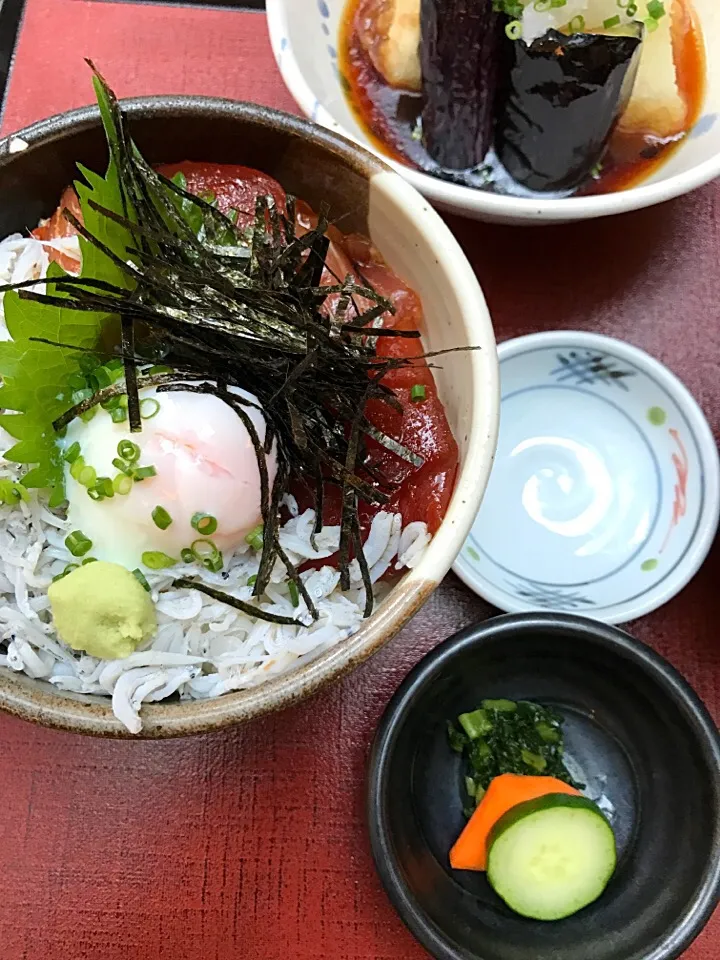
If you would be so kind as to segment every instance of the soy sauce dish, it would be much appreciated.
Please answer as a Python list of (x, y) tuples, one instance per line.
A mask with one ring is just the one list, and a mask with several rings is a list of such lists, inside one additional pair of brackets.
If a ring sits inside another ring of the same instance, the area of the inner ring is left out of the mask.
[(369, 763), (368, 814), (373, 857), (385, 889), (404, 922), (434, 957), (444, 960), (669, 960), (679, 957), (706, 924), (720, 897), (720, 736), (703, 703), (676, 670), (650, 649), (618, 629), (576, 616), (544, 613), (504, 616), (464, 630), (442, 643), (412, 670), (392, 699), (380, 723)]

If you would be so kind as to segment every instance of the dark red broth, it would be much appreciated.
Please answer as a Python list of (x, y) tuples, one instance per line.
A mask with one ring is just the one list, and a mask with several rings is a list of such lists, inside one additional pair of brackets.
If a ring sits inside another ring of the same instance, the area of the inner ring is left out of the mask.
[[(357, 121), (375, 147), (395, 160), (430, 173), (432, 163), (423, 146), (413, 135), (421, 108), (421, 95), (390, 88), (375, 69), (361, 44), (356, 27), (356, 19), (361, 0), (349, 0), (344, 13), (339, 40), (340, 68), (348, 101)], [(631, 188), (651, 176), (672, 154), (684, 137), (661, 141), (650, 135), (628, 135), (619, 130), (613, 136), (599, 176), (578, 192), (586, 194), (606, 193)], [(705, 94), (706, 64), (701, 29), (690, 0), (679, 0), (683, 14), (673, 25), (675, 58), (679, 90), (688, 107), (687, 129), (692, 129), (700, 114)], [(462, 178), (470, 186), (488, 189), (481, 176), (471, 174)], [(491, 152), (487, 161), (492, 168), (494, 160)]]

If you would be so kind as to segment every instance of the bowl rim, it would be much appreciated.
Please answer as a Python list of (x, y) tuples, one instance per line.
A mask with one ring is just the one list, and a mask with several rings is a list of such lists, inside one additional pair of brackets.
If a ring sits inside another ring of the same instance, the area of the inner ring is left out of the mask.
[(423, 946), (438, 960), (470, 960), (470, 955), (460, 949), (426, 914), (414, 897), (396, 858), (388, 820), (386, 798), (389, 771), (400, 732), (419, 694), (436, 681), (450, 661), (470, 649), (502, 641), (506, 648), (516, 638), (542, 631), (592, 644), (641, 668), (681, 709), (700, 747), (706, 764), (717, 773), (711, 781), (714, 803), (714, 829), (709, 847), (707, 865), (698, 883), (691, 907), (673, 926), (661, 942), (642, 955), (635, 954), (630, 960), (677, 960), (704, 928), (720, 899), (720, 733), (703, 701), (680, 672), (652, 648), (617, 627), (572, 614), (536, 613), (504, 614), (469, 626), (446, 639), (422, 658), (406, 676), (389, 701), (378, 725), (369, 758), (366, 791), (366, 810), (372, 855), (383, 887), (403, 922)]
[(381, 159), (436, 205), (477, 218), (485, 217), (522, 223), (567, 222), (598, 218), (631, 212), (671, 200), (697, 189), (720, 176), (720, 152), (684, 171), (658, 181), (604, 194), (556, 199), (512, 197), (447, 182), (413, 169), (384, 154), (367, 139), (359, 136), (338, 123), (316, 96), (295, 58), (287, 27), (286, 8), (288, 0), (266, 0), (267, 19), (272, 48), (278, 68), (289, 91), (305, 115), (323, 126), (351, 140)]
[[(597, 349), (627, 361), (642, 370), (652, 374), (684, 413), (698, 442), (700, 463), (705, 476), (705, 496), (695, 535), (691, 541), (684, 559), (667, 577), (636, 599), (615, 603), (596, 618), (610, 624), (626, 623), (652, 612), (671, 600), (687, 586), (700, 570), (713, 544), (720, 519), (720, 455), (709, 423), (697, 401), (677, 375), (659, 360), (640, 348), (622, 340), (593, 332), (573, 330), (554, 330), (525, 335), (504, 341), (497, 346), (501, 371), (503, 362), (532, 347), (573, 347)], [(511, 613), (522, 613), (532, 610), (532, 604), (523, 604), (514, 597), (497, 589), (485, 579), (481, 570), (469, 563), (461, 551), (453, 565), (453, 570), (469, 588), (501, 610)], [(589, 608), (587, 616), (595, 616)]]
[[(0, 709), (50, 727), (99, 736), (139, 739), (176, 737), (209, 732), (291, 706), (345, 675), (383, 647), (419, 609), (449, 569), (470, 528), (488, 478), (496, 445), (499, 416), (499, 373), (490, 313), (477, 277), (450, 229), (420, 195), (378, 158), (346, 138), (299, 117), (256, 104), (208, 96), (160, 95), (120, 100), (129, 117), (182, 117), (211, 115), (248, 122), (308, 141), (328, 151), (369, 180), (379, 175), (386, 190), (390, 186), (412, 225), (425, 236), (466, 308), (463, 312), (465, 328), (483, 348), (472, 353), (471, 360), (473, 390), (470, 399), (474, 415), (468, 426), (467, 453), (448, 512), (423, 561), (400, 581), (361, 629), (315, 659), (252, 689), (229, 693), (215, 699), (144, 705), (142, 731), (132, 735), (113, 715), (109, 698), (55, 692), (50, 685), (0, 669)], [(100, 126), (100, 114), (96, 105), (76, 109), (41, 120), (0, 140), (0, 177), (17, 152), (23, 153), (54, 143), (65, 136)], [(464, 478), (463, 500), (457, 494)]]

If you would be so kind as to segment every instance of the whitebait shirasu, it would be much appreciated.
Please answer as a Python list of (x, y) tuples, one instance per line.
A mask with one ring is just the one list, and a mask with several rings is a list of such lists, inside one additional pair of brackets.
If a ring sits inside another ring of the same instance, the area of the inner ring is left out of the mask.
[[(328, 565), (302, 572), (303, 583), (318, 609), (319, 619), (312, 620), (301, 597), (295, 607), (285, 568), (278, 562), (260, 606), (266, 611), (303, 621), (297, 626), (275, 624), (255, 618), (193, 590), (172, 587), (178, 571), (246, 602), (255, 603), (248, 581), (259, 569), (260, 554), (245, 545), (227, 558), (223, 572), (211, 573), (195, 562), (170, 570), (153, 571), (143, 568), (157, 612), (158, 630), (154, 638), (123, 660), (103, 661), (71, 650), (55, 635), (46, 592), (53, 579), (73, 560), (63, 541), (69, 530), (63, 517), (48, 510), (33, 494), (30, 502), (0, 506), (0, 666), (46, 681), (62, 691), (111, 697), (114, 714), (132, 734), (142, 730), (141, 706), (177, 695), (181, 700), (210, 698), (259, 685), (314, 658), (358, 630), (363, 620), (364, 592), (358, 562), (351, 563), (351, 589), (344, 593), (339, 586), (339, 571)], [(379, 597), (385, 588), (378, 582), (388, 570), (416, 566), (431, 538), (424, 523), (414, 522), (402, 528), (402, 515), (380, 512), (374, 518), (363, 550)], [(294, 497), (288, 494), (282, 503), (291, 516), (280, 531), (280, 543), (294, 564), (330, 558), (338, 549), (341, 528), (327, 525), (311, 542), (315, 516), (311, 509), (300, 514)], [(47, 244), (17, 234), (0, 243), (0, 283), (43, 278), (48, 267)], [(77, 237), (55, 242), (70, 257), (78, 257)], [(0, 458), (0, 477), (19, 479), (16, 466)], [(0, 430), (0, 453), (16, 442)], [(0, 340), (8, 337), (4, 324), (0, 322)]]

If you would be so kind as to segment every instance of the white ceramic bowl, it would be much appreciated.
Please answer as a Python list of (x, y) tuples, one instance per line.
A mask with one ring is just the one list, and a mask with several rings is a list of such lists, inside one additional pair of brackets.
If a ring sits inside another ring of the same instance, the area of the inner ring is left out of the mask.
[[(486, 221), (517, 224), (525, 224), (574, 221), (626, 212), (653, 205), (687, 193), (720, 175), (720, 62), (714, 53), (720, 46), (720, 3), (716, 0), (693, 0), (701, 21), (706, 45), (708, 78), (705, 104), (695, 128), (683, 144), (655, 174), (641, 185), (625, 191), (604, 195), (542, 200), (507, 197), (452, 184), (417, 171), (384, 157), (400, 174), (441, 209)], [(344, 94), (337, 59), (338, 32), (347, 0), (266, 0), (270, 37), (276, 61), (288, 88), (305, 114), (325, 127), (343, 134), (377, 153), (353, 115)]]
[(664, 604), (683, 588), (700, 568), (715, 537), (720, 509), (720, 469), (714, 437), (697, 403), (678, 379), (653, 357), (623, 342), (591, 333), (555, 331), (513, 339), (500, 346), (502, 397), (499, 445), (487, 492), (470, 535), (453, 569), (466, 583), (499, 608), (514, 613), (542, 609), (579, 613), (610, 623), (628, 622)]

